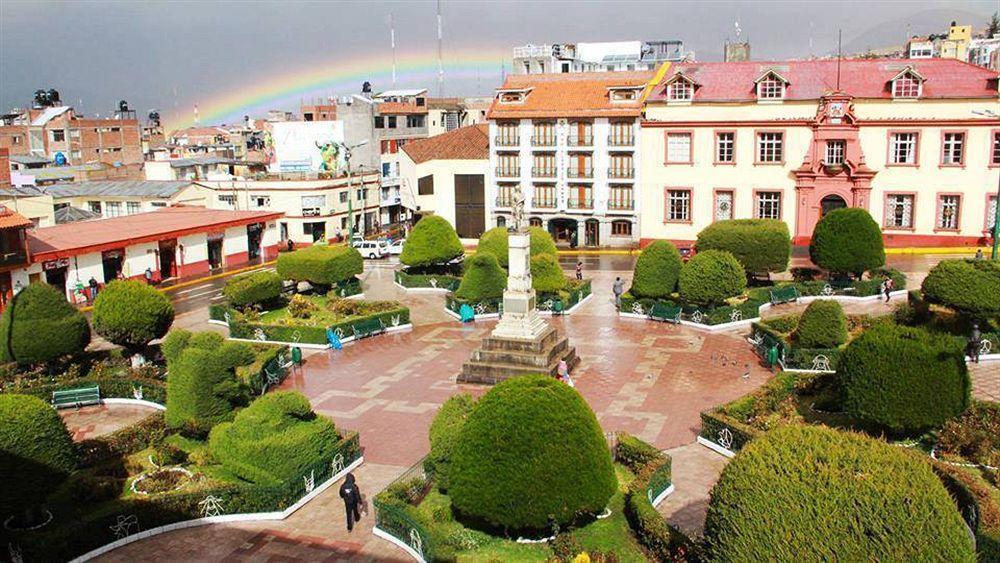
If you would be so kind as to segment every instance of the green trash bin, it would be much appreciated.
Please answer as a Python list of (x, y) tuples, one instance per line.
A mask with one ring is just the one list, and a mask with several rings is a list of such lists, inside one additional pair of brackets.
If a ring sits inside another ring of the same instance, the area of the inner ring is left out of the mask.
[(564, 308), (563, 303), (561, 299), (557, 299), (553, 302), (552, 309), (552, 313), (555, 315), (560, 315), (564, 312)]
[(292, 347), (291, 352), (291, 356), (293, 363), (297, 365), (301, 365), (302, 359), (302, 353), (301, 348), (297, 347)]
[(777, 345), (773, 345), (768, 349), (767, 356), (767, 363), (769, 367), (777, 364), (778, 360), (778, 350)]

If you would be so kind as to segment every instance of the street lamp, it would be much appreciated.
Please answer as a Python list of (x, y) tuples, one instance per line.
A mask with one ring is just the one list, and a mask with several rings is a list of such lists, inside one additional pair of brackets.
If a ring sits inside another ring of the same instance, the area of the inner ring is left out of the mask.
[[(345, 156), (345, 161), (347, 165), (348, 189), (348, 225), (349, 229), (348, 236), (348, 246), (352, 243), (355, 225), (354, 224), (352, 188), (353, 188), (352, 179), (351, 158), (353, 150), (367, 144), (369, 140), (365, 139), (353, 145), (348, 145), (345, 143), (337, 143), (341, 148)], [(362, 224), (364, 228), (364, 207), (362, 213)], [(367, 203), (364, 200), (363, 206)]]
[[(992, 247), (991, 260), (998, 260), (998, 248), (1000, 248), (1000, 177), (998, 177), (998, 182), (997, 195), (995, 203), (995, 212), (992, 239)], [(993, 118), (1000, 118), (1000, 114), (991, 110), (973, 110), (974, 114), (980, 115)]]

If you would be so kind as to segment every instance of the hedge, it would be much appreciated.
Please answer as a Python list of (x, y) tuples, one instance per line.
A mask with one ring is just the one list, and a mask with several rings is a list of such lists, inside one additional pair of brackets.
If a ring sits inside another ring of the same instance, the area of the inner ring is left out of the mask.
[(553, 524), (566, 525), (582, 514), (600, 514), (617, 488), (611, 456), (602, 431), (592, 410), (575, 390), (547, 375), (528, 375), (509, 379), (497, 385), (481, 398), (465, 424), (452, 454), (449, 489), (453, 507), (463, 514), (509, 530), (548, 530)]
[(109, 283), (97, 296), (94, 302), (92, 315), (94, 330), (110, 342), (128, 348), (141, 348), (151, 341), (165, 336), (174, 319), (174, 309), (168, 297), (147, 283), (135, 280), (117, 280)]
[(879, 324), (862, 333), (849, 344), (841, 356), (837, 370), (843, 407), (846, 412), (882, 430), (895, 434), (916, 435), (941, 426), (949, 419), (963, 412), (969, 405), (971, 384), (964, 357), (963, 343), (959, 338), (931, 333), (923, 329), (887, 324)]
[(1000, 562), (1000, 495), (994, 485), (965, 469), (935, 461), (933, 468), (947, 490), (951, 493), (959, 507), (960, 511), (976, 538), (976, 546), (980, 562)]
[(406, 288), (436, 288), (451, 291), (457, 290), (461, 282), (461, 277), (444, 274), (414, 274), (403, 271), (395, 271), (395, 282)]
[(931, 559), (946, 561), (975, 561), (972, 540), (947, 492), (922, 457), (867, 436), (815, 426), (788, 425), (776, 428), (750, 443), (727, 465), (712, 490), (705, 526), (705, 539), (713, 561), (775, 561), (830, 560), (855, 561), (911, 561)]
[(455, 294), (456, 298), (476, 302), (486, 299), (501, 298), (506, 287), (507, 275), (492, 254), (478, 252), (466, 261), (466, 268), (460, 285)]
[(0, 488), (0, 519), (43, 502), (48, 493), (66, 478), (77, 465), (77, 457), (71, 436), (59, 415), (48, 403), (36, 397), (17, 394), (0, 394), (0, 473), (5, 481)]
[(90, 327), (85, 316), (66, 300), (65, 296), (55, 288), (43, 283), (31, 283), (14, 296), (0, 317), (0, 363), (15, 361), (22, 365), (48, 362), (63, 356), (79, 354), (90, 343)]
[[(701, 424), (699, 435), (703, 438), (724, 447), (729, 450), (734, 452), (738, 451), (763, 433), (759, 430), (723, 413), (716, 411), (705, 411), (700, 414)], [(722, 443), (727, 429), (730, 442), (728, 446)]]
[(316, 459), (331, 459), (339, 436), (333, 422), (314, 413), (307, 398), (298, 392), (288, 391), (277, 391), (262, 396), (238, 413), (232, 422), (223, 422), (212, 429), (209, 438), (209, 449), (213, 457), (237, 477), (253, 483), (275, 485), (288, 480), (300, 478)]
[(634, 473), (639, 471), (650, 463), (657, 462), (663, 459), (664, 455), (660, 450), (636, 437), (624, 432), (619, 432), (616, 436), (617, 443), (615, 453), (615, 460), (625, 466)]
[(637, 474), (626, 490), (624, 506), (624, 514), (635, 537), (658, 561), (675, 561), (679, 549), (688, 543), (686, 538), (671, 527), (650, 501), (671, 484), (671, 459), (653, 446), (635, 437), (625, 433), (619, 433), (617, 437), (616, 460)]
[(257, 305), (263, 305), (276, 300), (282, 293), (282, 279), (276, 272), (268, 271), (258, 271), (247, 275), (233, 277), (228, 280), (223, 290), (223, 294), (231, 306), (239, 308)]
[(454, 228), (447, 220), (439, 216), (433, 215), (424, 217), (418, 221), (411, 231), (403, 248), (400, 260), (404, 265), (411, 267), (424, 267), (444, 264), (463, 255), (464, 249)]
[(352, 327), (356, 324), (375, 318), (380, 319), (385, 326), (389, 327), (405, 325), (410, 323), (410, 310), (401, 305), (397, 309), (369, 315), (350, 318), (326, 327), (318, 327), (287, 325), (272, 325), (255, 322), (248, 322), (235, 311), (230, 311), (231, 319), (229, 327), (231, 337), (252, 340), (257, 340), (257, 332), (258, 328), (265, 336), (265, 342), (328, 344), (327, 327), (335, 331), (340, 330), (346, 338), (353, 335)]
[(634, 271), (632, 286), (628, 292), (639, 298), (661, 298), (668, 297), (675, 291), (682, 263), (679, 252), (673, 244), (668, 241), (657, 240), (645, 247), (637, 259)]
[(451, 397), (443, 404), (434, 419), (429, 429), (430, 451), (424, 461), (424, 468), (427, 473), (433, 475), (435, 482), (440, 490), (447, 491), (449, 486), (451, 459), (455, 445), (464, 426), (475, 405), (475, 398), (468, 394), (460, 394)]
[(557, 292), (564, 289), (567, 285), (567, 278), (559, 264), (557, 255), (545, 253), (531, 257), (530, 262), (530, 271), (532, 279), (532, 288), (539, 293), (546, 293)]
[(931, 269), (923, 281), (921, 289), (924, 299), (928, 302), (943, 305), (970, 316), (984, 320), (992, 318), (1000, 317), (1000, 262), (980, 260), (946, 260), (940, 262)]
[(778, 219), (741, 219), (714, 222), (697, 234), (696, 248), (699, 253), (708, 250), (721, 250), (729, 252), (734, 255), (748, 273), (781, 272), (788, 268), (791, 251), (791, 240), (787, 224)]
[[(509, 252), (509, 230), (505, 227), (496, 227), (485, 232), (480, 238), (476, 247), (477, 252), (486, 252), (494, 255), (503, 268), (508, 268)], [(540, 227), (529, 227), (530, 253), (531, 258), (542, 254), (557, 255), (557, 249), (550, 233)]]
[(831, 300), (819, 300), (810, 302), (799, 319), (795, 332), (795, 339), (796, 345), (806, 348), (835, 348), (844, 343), (848, 335), (846, 318), (839, 302)]
[(161, 440), (166, 432), (164, 411), (156, 411), (138, 422), (121, 428), (111, 433), (84, 440), (75, 445), (80, 454), (80, 466), (85, 467), (90, 467), (111, 459), (130, 455), (147, 448)]
[(315, 285), (330, 286), (347, 280), (363, 272), (363, 259), (357, 249), (346, 246), (336, 246), (317, 245), (303, 248), (290, 253), (280, 253), (276, 265), (277, 273), (282, 280), (305, 281)]
[(725, 251), (709, 250), (696, 254), (680, 271), (678, 284), (680, 297), (688, 302), (712, 305), (720, 303), (727, 299), (741, 294), (746, 287), (746, 275), (743, 268), (733, 255)]
[(885, 262), (885, 255), (880, 228), (867, 210), (859, 208), (843, 208), (830, 211), (820, 219), (814, 228), (809, 248), (812, 262), (829, 271), (840, 273), (854, 273), (859, 279), (863, 272), (883, 266)]
[(162, 380), (145, 377), (133, 374), (126, 373), (119, 375), (104, 375), (96, 377), (92, 375), (64, 380), (49, 384), (33, 386), (29, 388), (17, 389), (17, 392), (37, 397), (48, 402), (51, 398), (54, 391), (75, 389), (98, 386), (100, 390), (101, 398), (123, 398), (134, 399), (136, 390), (141, 388), (143, 400), (163, 405), (166, 401), (166, 385)]

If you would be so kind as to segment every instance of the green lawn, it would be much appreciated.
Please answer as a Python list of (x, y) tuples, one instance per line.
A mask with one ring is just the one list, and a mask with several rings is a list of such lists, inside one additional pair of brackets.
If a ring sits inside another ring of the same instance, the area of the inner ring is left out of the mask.
[(323, 328), (336, 324), (377, 313), (391, 311), (401, 307), (400, 303), (388, 301), (373, 301), (353, 300), (314, 295), (302, 296), (311, 306), (308, 317), (293, 317), (288, 313), (289, 305), (261, 313), (259, 321), (254, 321), (254, 324), (296, 326)]

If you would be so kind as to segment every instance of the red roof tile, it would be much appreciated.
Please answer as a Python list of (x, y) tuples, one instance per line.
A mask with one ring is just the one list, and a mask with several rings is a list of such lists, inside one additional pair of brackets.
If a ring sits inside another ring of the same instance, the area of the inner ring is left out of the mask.
[(417, 164), (432, 160), (488, 160), (489, 149), (488, 126), (484, 124), (480, 124), (458, 128), (452, 131), (424, 139), (407, 143), (402, 150)]
[(620, 72), (517, 75), (508, 76), (501, 90), (531, 89), (523, 103), (501, 104), (495, 99), (488, 114), (489, 119), (506, 118), (561, 117), (594, 117), (639, 116), (643, 107), (639, 99), (634, 102), (611, 102), (608, 88), (619, 86), (644, 86), (655, 74), (651, 71), (635, 71), (631, 72)]
[(0, 205), (0, 229), (20, 228), (29, 227), (33, 225), (32, 221), (12, 210), (4, 206)]
[(422, 106), (418, 106), (414, 103), (396, 102), (380, 102), (377, 107), (378, 113), (382, 115), (397, 115), (420, 114), (424, 114), (428, 113), (428, 109), (426, 105)]

